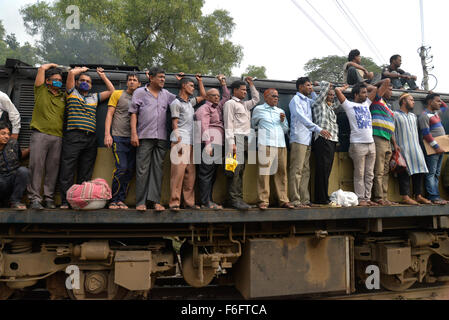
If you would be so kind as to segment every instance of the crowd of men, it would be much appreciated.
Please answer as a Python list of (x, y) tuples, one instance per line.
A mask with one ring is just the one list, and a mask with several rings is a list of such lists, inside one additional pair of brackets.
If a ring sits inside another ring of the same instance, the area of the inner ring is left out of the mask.
[[(319, 97), (314, 91), (312, 81), (304, 76), (296, 81), (297, 93), (289, 103), (290, 125), (279, 103), (279, 93), (275, 88), (264, 90), (264, 104), (258, 105), (260, 97), (251, 77), (233, 82), (229, 89), (224, 75), (217, 76), (221, 89), (205, 90), (201, 75), (196, 75), (199, 95), (194, 98), (195, 80), (180, 73), (177, 77), (180, 87), (178, 96), (165, 89), (165, 71), (157, 67), (151, 68), (147, 74), (149, 83), (143, 87), (136, 72), (127, 74), (127, 90), (116, 90), (101, 68), (96, 71), (108, 89), (100, 93), (92, 92), (92, 79), (86, 67), (77, 67), (69, 71), (64, 92), (61, 71), (56, 64), (46, 64), (39, 68), (34, 84), (35, 102), (31, 124), (32, 133), (29, 150), (20, 150), (17, 140), (20, 127), (20, 115), (6, 94), (0, 92), (0, 177), (0, 193), (3, 201), (8, 200), (12, 208), (23, 211), (28, 207), (21, 201), (27, 190), (31, 210), (55, 209), (55, 188), (59, 177), (62, 210), (71, 208), (65, 195), (71, 186), (91, 180), (97, 155), (96, 128), (96, 111), (98, 104), (109, 99), (105, 126), (104, 145), (112, 150), (115, 160), (109, 209), (129, 209), (125, 202), (131, 178), (136, 174), (136, 210), (144, 212), (150, 207), (158, 212), (166, 210), (161, 201), (164, 158), (169, 149), (171, 162), (169, 210), (178, 211), (182, 208), (195, 210), (199, 209), (220, 210), (224, 207), (213, 201), (212, 192), (217, 173), (225, 158), (235, 156), (238, 166), (232, 171), (227, 171), (227, 205), (239, 210), (247, 210), (254, 207), (243, 201), (243, 175), (249, 151), (254, 145), (252, 132), (257, 131), (258, 195), (258, 208), (268, 210), (270, 197), (270, 177), (274, 180), (275, 191), (280, 207), (289, 209), (304, 208), (329, 204), (329, 180), (337, 147), (339, 131), (336, 110), (341, 106), (347, 114), (351, 130), (349, 154), (354, 164), (354, 190), (359, 199), (359, 206), (393, 205), (388, 199), (390, 161), (393, 151), (400, 152), (408, 168), (399, 174), (400, 193), (404, 204), (448, 204), (439, 195), (439, 179), (444, 152), (435, 139), (446, 134), (439, 116), (446, 106), (438, 94), (430, 93), (425, 100), (425, 109), (418, 118), (413, 112), (414, 100), (410, 93), (403, 93), (399, 99), (400, 111), (394, 111), (389, 103), (393, 88), (403, 89), (406, 84), (414, 91), (416, 78), (400, 69), (402, 61), (398, 54), (390, 58), (390, 66), (385, 68), (379, 81), (361, 65), (360, 51), (352, 50), (343, 69), (346, 84), (340, 88), (322, 80)], [(309, 190), (311, 151), (316, 153), (315, 199), (311, 199)], [(198, 141), (201, 145), (201, 161), (195, 165), (193, 148)], [(436, 152), (428, 155), (421, 143), (423, 138)], [(20, 167), (20, 161), (29, 155), (29, 168)], [(351, 101), (343, 94), (350, 86), (352, 95)], [(195, 199), (195, 185), (198, 181), (200, 199)], [(252, 100), (245, 101), (248, 83)], [(286, 138), (289, 133), (289, 167)], [(413, 186), (413, 196), (410, 195), (410, 179)], [(200, 140), (196, 140), (195, 129), (199, 132)], [(426, 194), (421, 189), (425, 180)]]

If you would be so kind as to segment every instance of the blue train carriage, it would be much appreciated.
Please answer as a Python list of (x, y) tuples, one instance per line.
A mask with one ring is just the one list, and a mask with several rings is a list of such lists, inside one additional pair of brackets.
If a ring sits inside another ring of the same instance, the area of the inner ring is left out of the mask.
[[(57, 210), (16, 212), (9, 209), (0, 209), (0, 299), (7, 299), (17, 290), (31, 290), (35, 288), (45, 288), (53, 299), (118, 299), (147, 297), (157, 280), (175, 276), (182, 277), (187, 285), (199, 288), (217, 283), (234, 285), (246, 299), (317, 294), (352, 294), (365, 289), (365, 282), (370, 275), (367, 270), (379, 270), (380, 284), (387, 290), (400, 291), (408, 289), (417, 283), (443, 282), (449, 279), (449, 240), (447, 232), (449, 225), (449, 214), (446, 206), (394, 206), (363, 208), (316, 208), (300, 210), (273, 209), (263, 212), (255, 209), (245, 213), (229, 210), (219, 212), (189, 211), (141, 214), (136, 211), (63, 211)], [(9, 59), (6, 66), (0, 68), (0, 90), (8, 93), (21, 113), (22, 128), (19, 140), (22, 147), (28, 147), (30, 134), (29, 125), (33, 108), (33, 84), (37, 69)], [(330, 193), (339, 189), (353, 191), (352, 163), (347, 154), (349, 143), (349, 126), (344, 112), (339, 112), (340, 139), (329, 186)], [(113, 166), (112, 152), (103, 146), (104, 122), (107, 106), (103, 104), (98, 107), (97, 118), (98, 154), (94, 175), (111, 182)], [(288, 103), (296, 92), (294, 81), (280, 81), (260, 80), (255, 83), (260, 92), (273, 87), (280, 92), (280, 104), (289, 118)], [(256, 183), (257, 167), (250, 164), (244, 175), (244, 196), (246, 201), (254, 204), (257, 198)], [(134, 67), (104, 66), (109, 77), (117, 89), (126, 88), (126, 73)], [(214, 188), (214, 198), (218, 203), (224, 199), (226, 182), (221, 173)], [(170, 162), (166, 158), (163, 187), (163, 203), (167, 203), (169, 194)], [(398, 185), (393, 176), (390, 180), (390, 200), (398, 200)], [(416, 113), (420, 114), (425, 94), (414, 92)], [(177, 92), (177, 82), (174, 75), (167, 75), (166, 89)], [(91, 73), (95, 90), (102, 90), (102, 83), (92, 67)], [(205, 87), (218, 87), (217, 79), (205, 77)], [(126, 203), (133, 205), (134, 181)], [(446, 189), (448, 183), (440, 183), (442, 195), (448, 200)], [(146, 83), (145, 72), (138, 72), (142, 83)], [(397, 100), (401, 92), (395, 90), (393, 99)], [(442, 95), (447, 102), (449, 95)]]

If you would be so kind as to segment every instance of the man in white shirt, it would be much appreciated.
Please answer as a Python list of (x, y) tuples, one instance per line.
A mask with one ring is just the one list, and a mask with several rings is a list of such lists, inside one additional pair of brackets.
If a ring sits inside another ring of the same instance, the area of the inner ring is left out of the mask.
[(16, 139), (17, 141), (21, 126), (21, 120), (20, 115), (18, 111), (10, 99), (8, 95), (1, 91), (0, 92), (0, 119), (6, 122), (9, 120), (12, 126), (12, 131), (11, 138)]
[(354, 86), (352, 90), (352, 94), (354, 98), (354, 102), (347, 100), (343, 93), (349, 86), (345, 85), (344, 87), (336, 88), (337, 97), (346, 113), (350, 124), (351, 129), (349, 155), (353, 159), (354, 167), (354, 190), (359, 199), (359, 206), (377, 206), (377, 204), (371, 201), (371, 192), (373, 184), (375, 159), (376, 157), (376, 149), (373, 137), (372, 118), (370, 111), (370, 106), (376, 97), (377, 87), (360, 83)]

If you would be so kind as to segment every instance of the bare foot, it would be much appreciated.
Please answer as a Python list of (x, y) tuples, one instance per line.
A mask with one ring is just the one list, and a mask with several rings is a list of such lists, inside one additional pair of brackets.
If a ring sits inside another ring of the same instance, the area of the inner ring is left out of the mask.
[(145, 212), (147, 209), (146, 205), (141, 205), (137, 207), (136, 206), (136, 210), (140, 212)]
[(154, 208), (156, 211), (157, 212), (162, 212), (166, 210), (167, 209), (163, 206), (159, 204), (155, 204), (154, 207)]
[(363, 207), (368, 207), (370, 206), (368, 202), (363, 200), (361, 201), (360, 201), (358, 206)]
[(410, 205), (418, 205), (420, 204), (416, 201), (412, 199), (408, 196), (403, 196), (402, 199), (401, 203), (403, 204)]
[(429, 205), (433, 203), (429, 200), (425, 198), (421, 195), (417, 195), (419, 196), (416, 196), (416, 201), (421, 204), (424, 204)]

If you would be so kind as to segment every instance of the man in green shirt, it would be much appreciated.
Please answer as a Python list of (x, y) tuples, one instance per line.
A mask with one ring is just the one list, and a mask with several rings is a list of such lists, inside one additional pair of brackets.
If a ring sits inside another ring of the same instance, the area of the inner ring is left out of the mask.
[(56, 64), (45, 64), (40, 67), (35, 80), (34, 89), (35, 103), (30, 126), (32, 130), (30, 145), (30, 157), (29, 168), (31, 172), (31, 182), (28, 187), (29, 198), (30, 202), (30, 208), (36, 210), (43, 210), (41, 191), (42, 180), (44, 177), (44, 193), (45, 207), (49, 209), (55, 209), (54, 198), (54, 194), (58, 173), (62, 144), (64, 113), (66, 101), (66, 96), (62, 89), (62, 71), (58, 69)]

